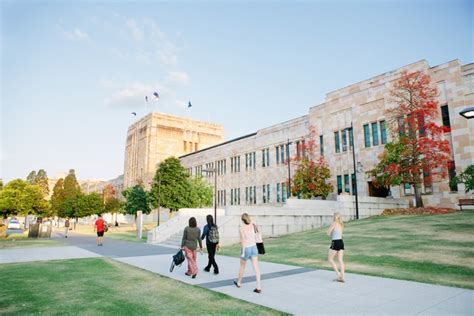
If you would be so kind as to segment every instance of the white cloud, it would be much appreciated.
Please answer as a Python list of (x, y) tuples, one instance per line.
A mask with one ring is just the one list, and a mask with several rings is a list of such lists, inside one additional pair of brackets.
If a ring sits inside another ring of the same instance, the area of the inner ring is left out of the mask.
[(132, 36), (135, 41), (140, 42), (143, 40), (144, 34), (143, 29), (137, 25), (135, 19), (128, 19), (126, 23), (127, 27), (130, 29)]
[(182, 84), (188, 84), (189, 82), (189, 75), (185, 72), (175, 71), (171, 71), (167, 73), (169, 74), (168, 75), (167, 79), (170, 83), (171, 82)]
[(111, 96), (105, 99), (105, 104), (109, 106), (118, 107), (124, 107), (133, 108), (142, 107), (145, 103), (145, 96), (148, 96), (149, 103), (154, 102), (153, 92), (157, 91), (160, 95), (159, 102), (173, 103), (172, 102), (174, 99), (174, 91), (166, 87), (159, 84), (148, 84), (138, 82), (127, 85), (129, 86), (123, 88), (115, 93)]
[(72, 30), (65, 30), (61, 23), (57, 25), (60, 33), (66, 38), (70, 40), (88, 40), (89, 38), (89, 36), (87, 32), (83, 31), (78, 28), (77, 27)]

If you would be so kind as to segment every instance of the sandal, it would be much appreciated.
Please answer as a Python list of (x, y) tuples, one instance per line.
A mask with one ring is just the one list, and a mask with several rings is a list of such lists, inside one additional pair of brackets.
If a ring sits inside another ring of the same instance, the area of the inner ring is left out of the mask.
[(341, 278), (339, 278), (335, 280), (338, 282), (345, 283), (345, 280)]
[(261, 289), (255, 289), (252, 291), (259, 294), (263, 291)]
[(234, 280), (233, 282), (236, 287), (239, 288), (242, 286), (238, 285), (237, 281)]

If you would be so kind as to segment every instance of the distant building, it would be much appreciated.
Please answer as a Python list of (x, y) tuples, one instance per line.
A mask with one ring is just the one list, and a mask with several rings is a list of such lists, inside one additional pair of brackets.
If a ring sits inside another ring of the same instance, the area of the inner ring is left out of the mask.
[(117, 176), (119, 177), (107, 181), (107, 183), (112, 185), (114, 187), (115, 191), (115, 197), (118, 199), (122, 200), (123, 198), (122, 191), (123, 193), (124, 187), (124, 175)]
[(158, 165), (162, 161), (167, 158), (173, 156), (177, 157), (184, 154), (194, 152), (222, 142), (224, 138), (224, 128), (220, 125), (156, 112), (152, 112), (130, 126), (127, 135), (125, 151), (124, 176), (124, 189), (142, 182), (148, 190)]
[[(293, 177), (296, 166), (291, 162), (289, 170), (285, 160), (298, 154), (298, 144), (309, 141), (309, 127), (314, 126), (319, 153), (325, 157), (331, 171), (331, 183), (335, 186), (332, 195), (343, 194), (353, 194), (358, 191), (359, 195), (385, 197), (389, 194), (389, 190), (376, 188), (366, 172), (374, 167), (387, 142), (391, 140), (385, 111), (389, 105), (389, 93), (392, 85), (400, 76), (402, 69), (411, 72), (419, 70), (423, 71), (431, 76), (432, 82), (439, 90), (439, 123), (451, 130), (444, 135), (451, 145), (453, 160), (448, 164), (449, 179), (441, 179), (430, 176), (429, 171), (425, 175), (422, 186), (424, 204), (454, 207), (460, 197), (466, 196), (462, 184), (458, 187), (449, 185), (449, 180), (474, 162), (474, 119), (468, 120), (460, 116), (459, 112), (466, 107), (474, 105), (474, 64), (462, 65), (457, 59), (431, 68), (426, 60), (422, 60), (400, 68), (328, 93), (324, 103), (311, 107), (308, 114), (292, 120), (261, 129), (253, 133), (214, 146), (181, 156), (180, 160), (191, 175), (198, 176), (203, 175), (202, 168), (217, 168), (217, 204), (221, 206), (230, 205), (276, 204), (285, 202), (289, 194), (288, 186), (289, 172)], [(390, 188), (393, 197), (403, 197), (413, 201), (414, 191), (408, 184)], [(355, 148), (357, 180), (356, 186), (352, 154)], [(210, 184), (214, 185), (213, 175), (206, 174)]]

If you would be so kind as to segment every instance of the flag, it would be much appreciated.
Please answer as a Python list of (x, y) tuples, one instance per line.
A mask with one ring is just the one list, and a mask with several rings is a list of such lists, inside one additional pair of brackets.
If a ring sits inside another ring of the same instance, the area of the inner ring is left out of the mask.
[(188, 103), (188, 108), (192, 107), (192, 105), (190, 101)]
[(145, 101), (148, 102), (148, 96), (145, 96)]
[(153, 94), (153, 97), (154, 95), (157, 100), (159, 97), (158, 91), (157, 93), (156, 90)]
[(136, 116), (136, 112), (131, 112), (132, 115)]

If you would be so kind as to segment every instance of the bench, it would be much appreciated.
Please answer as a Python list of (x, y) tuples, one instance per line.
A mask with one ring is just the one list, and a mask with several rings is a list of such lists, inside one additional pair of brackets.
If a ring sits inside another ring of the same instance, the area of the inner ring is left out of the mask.
[(459, 204), (458, 202), (461, 212), (462, 210), (462, 206), (470, 205), (474, 205), (474, 199), (459, 199)]

